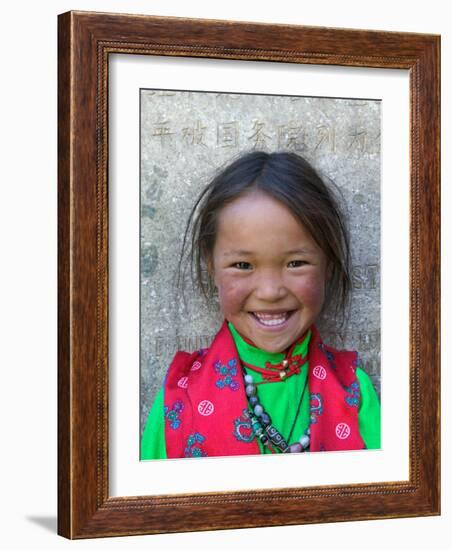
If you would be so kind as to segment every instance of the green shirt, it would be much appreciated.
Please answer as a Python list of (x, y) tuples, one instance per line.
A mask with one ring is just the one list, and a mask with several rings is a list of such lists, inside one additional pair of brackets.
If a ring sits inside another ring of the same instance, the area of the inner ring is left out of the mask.
[[(292, 443), (298, 440), (309, 426), (310, 418), (310, 397), (307, 385), (308, 362), (301, 367), (299, 374), (291, 376), (283, 382), (261, 384), (258, 389), (259, 399), (265, 410), (269, 412), (273, 423), (284, 437)], [(361, 368), (357, 368), (356, 373), (360, 387), (360, 404), (358, 415), (360, 434), (365, 444), (368, 449), (380, 449), (380, 404), (376, 393), (369, 377)], [(141, 441), (141, 460), (167, 458), (165, 441), (164, 389), (163, 386), (157, 395), (148, 417)], [(268, 360), (271, 364), (278, 364), (285, 358), (283, 353), (270, 353), (259, 349), (245, 342), (229, 322), (229, 328), (233, 337), (240, 359), (245, 362), (263, 368)], [(306, 356), (311, 335), (310, 330), (303, 341), (295, 347), (292, 354)], [(262, 380), (262, 375), (245, 367), (246, 372), (251, 374), (256, 383)], [(271, 452), (258, 441), (261, 453), (265, 454)]]

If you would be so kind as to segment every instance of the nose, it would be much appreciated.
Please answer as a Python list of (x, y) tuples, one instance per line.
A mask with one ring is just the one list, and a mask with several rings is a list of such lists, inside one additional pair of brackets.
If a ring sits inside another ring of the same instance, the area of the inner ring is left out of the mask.
[(288, 291), (284, 284), (284, 282), (279, 271), (270, 271), (270, 270), (261, 273), (256, 280), (255, 293), (254, 291), (255, 297), (262, 301), (273, 302), (280, 300), (288, 294)]

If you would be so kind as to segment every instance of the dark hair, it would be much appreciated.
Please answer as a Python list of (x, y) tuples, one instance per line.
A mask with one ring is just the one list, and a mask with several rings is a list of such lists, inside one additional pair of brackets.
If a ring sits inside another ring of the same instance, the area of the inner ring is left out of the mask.
[(206, 298), (211, 298), (214, 288), (213, 281), (205, 269), (212, 255), (217, 233), (217, 222), (219, 213), (225, 205), (254, 190), (259, 190), (266, 193), (287, 207), (307, 230), (326, 255), (330, 272), (327, 287), (325, 304), (335, 303), (337, 313), (344, 312), (347, 304), (351, 286), (350, 271), (350, 252), (348, 232), (337, 198), (315, 170), (303, 157), (291, 152), (268, 153), (254, 150), (237, 158), (219, 173), (214, 178), (199, 196), (190, 214), (185, 231), (179, 268), (179, 283), (185, 279), (181, 273), (181, 263), (189, 264), (192, 282), (199, 288)]

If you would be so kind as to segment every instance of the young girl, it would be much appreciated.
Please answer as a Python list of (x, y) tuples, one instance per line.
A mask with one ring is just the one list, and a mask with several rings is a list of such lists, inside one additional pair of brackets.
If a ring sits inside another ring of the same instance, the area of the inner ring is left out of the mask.
[[(314, 324), (325, 305), (333, 303), (337, 312), (344, 311), (350, 289), (348, 236), (336, 200), (314, 169), (301, 157), (292, 153), (251, 152), (239, 158), (218, 175), (202, 193), (191, 213), (187, 229), (192, 231), (190, 256), (197, 283), (205, 295), (215, 287), (225, 320), (210, 347), (193, 353), (177, 352), (149, 415), (141, 442), (141, 459), (217, 456), (314, 451), (370, 449), (380, 448), (380, 405), (370, 379), (359, 366), (356, 352), (334, 350), (322, 342)], [(206, 268), (209, 280), (202, 275)]]

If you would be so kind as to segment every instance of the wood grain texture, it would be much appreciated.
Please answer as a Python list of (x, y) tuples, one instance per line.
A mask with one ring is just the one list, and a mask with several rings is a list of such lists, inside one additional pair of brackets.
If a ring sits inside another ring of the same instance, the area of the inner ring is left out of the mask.
[[(71, 471), (70, 448), (71, 419), (70, 404), (70, 303), (71, 299), (70, 284), (70, 191), (69, 187), (71, 179), (70, 166), (70, 135), (71, 131), (70, 120), (71, 105), (70, 62), (69, 54), (70, 50), (70, 35), (59, 31), (58, 38), (58, 118), (59, 122), (58, 129), (58, 526), (59, 532), (70, 533), (70, 514), (64, 512), (71, 509)], [(69, 15), (61, 16), (59, 23), (61, 25), (68, 20)]]
[[(80, 12), (70, 12), (59, 16), (58, 189), (58, 301), (58, 389), (59, 407), (58, 532), (67, 538), (78, 538), (342, 521), (440, 514), (439, 372), (440, 324), (440, 236), (439, 81), (440, 37), (431, 35), (203, 20)], [(410, 481), (386, 483), (183, 495), (144, 497), (108, 497), (108, 82), (108, 56), (113, 53), (198, 57), (406, 69), (410, 71), (411, 142), (410, 235)]]

